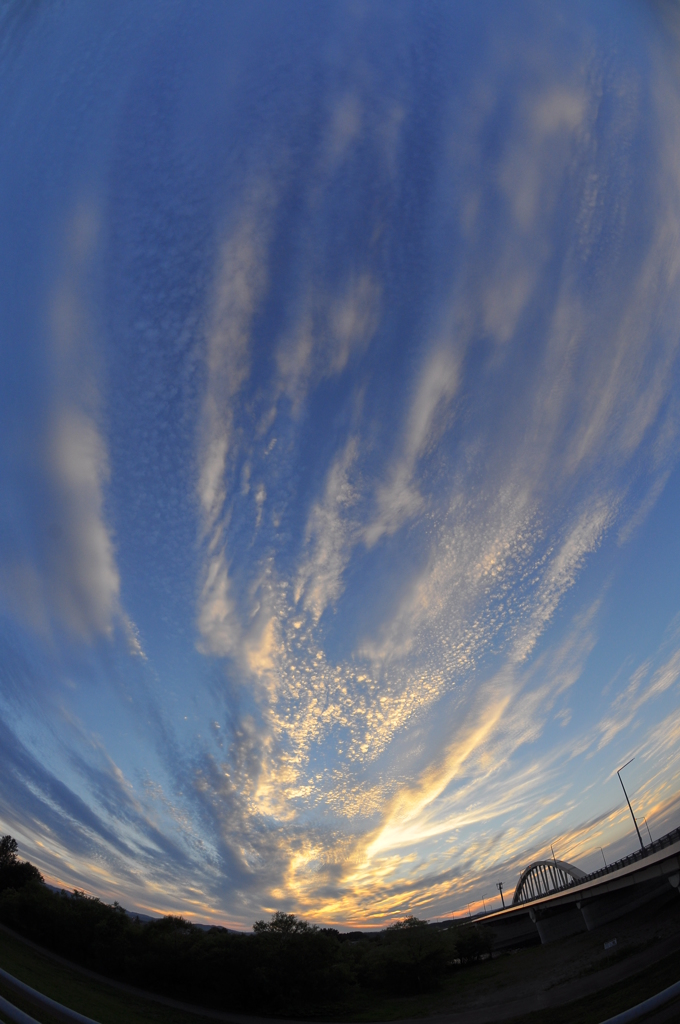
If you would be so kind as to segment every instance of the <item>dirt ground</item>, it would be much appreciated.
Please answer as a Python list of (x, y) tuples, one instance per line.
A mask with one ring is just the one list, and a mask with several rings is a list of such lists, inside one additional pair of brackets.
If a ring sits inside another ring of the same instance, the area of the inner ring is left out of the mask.
[[(535, 946), (499, 956), (457, 976), (440, 1005), (432, 1010), (432, 1020), (444, 1020), (458, 1024), (484, 1024), (495, 1021), (509, 1021), (537, 1011), (565, 1006), (624, 983), (633, 991), (639, 989), (640, 999), (633, 998), (632, 1005), (655, 993), (645, 991), (653, 966), (663, 961), (680, 951), (680, 895), (669, 888), (669, 893), (626, 916), (591, 932), (585, 932), (546, 946)], [(668, 984), (680, 979), (680, 957), (678, 957), (676, 975)], [(603, 945), (615, 939), (617, 945), (607, 950)]]

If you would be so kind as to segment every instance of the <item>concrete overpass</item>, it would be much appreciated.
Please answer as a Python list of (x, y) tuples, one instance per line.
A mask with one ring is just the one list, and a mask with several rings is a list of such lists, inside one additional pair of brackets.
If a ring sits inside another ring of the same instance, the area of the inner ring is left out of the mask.
[(669, 885), (677, 890), (680, 886), (680, 827), (633, 854), (595, 872), (586, 874), (565, 862), (538, 861), (526, 868), (518, 884), (512, 906), (477, 919), (477, 924), (494, 932), (494, 949), (504, 949), (539, 941), (544, 944), (583, 931), (592, 930), (624, 915), (666, 891), (670, 897)]

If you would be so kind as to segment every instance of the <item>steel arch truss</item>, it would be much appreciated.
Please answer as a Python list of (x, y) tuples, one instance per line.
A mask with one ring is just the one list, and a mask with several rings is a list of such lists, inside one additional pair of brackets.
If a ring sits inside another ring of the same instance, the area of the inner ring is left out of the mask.
[(569, 887), (579, 880), (585, 877), (585, 873), (580, 869), (566, 862), (558, 860), (534, 862), (526, 868), (521, 875), (511, 903), (515, 905), (540, 898), (549, 894)]

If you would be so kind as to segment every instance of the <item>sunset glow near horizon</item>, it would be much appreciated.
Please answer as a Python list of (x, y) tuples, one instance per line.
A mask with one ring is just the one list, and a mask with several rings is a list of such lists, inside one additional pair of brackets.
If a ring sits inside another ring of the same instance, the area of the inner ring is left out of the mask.
[(551, 852), (590, 871), (638, 844), (615, 770), (622, 764), (634, 809), (655, 837), (680, 824), (680, 64), (672, 5), (619, 2), (229, 2), (74, 1), (8, 5), (1, 14), (0, 221), (0, 825), (52, 883), (81, 888), (132, 909), (245, 928), (278, 908), (328, 926), (377, 927), (410, 914), (430, 919), (498, 905), (497, 882), (510, 894), (524, 865)]

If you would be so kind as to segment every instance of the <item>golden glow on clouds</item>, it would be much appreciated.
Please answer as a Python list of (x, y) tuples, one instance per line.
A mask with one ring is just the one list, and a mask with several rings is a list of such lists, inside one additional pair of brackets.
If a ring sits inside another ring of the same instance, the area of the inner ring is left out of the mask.
[[(271, 551), (256, 568), (248, 606), (236, 609), (228, 581), (229, 459), (247, 458), (240, 491), (248, 497), (264, 461), (285, 473), (286, 449), (271, 432), (283, 398), (290, 400), (293, 419), (300, 417), (310, 389), (326, 377), (343, 373), (352, 355), (363, 351), (381, 325), (380, 287), (366, 270), (351, 273), (336, 295), (316, 285), (310, 270), (285, 336), (275, 342), (277, 373), (268, 414), (247, 442), (234, 429), (231, 408), (250, 371), (251, 323), (267, 286), (269, 212), (276, 203), (274, 186), (266, 188), (227, 237), (216, 273), (215, 308), (207, 338), (207, 384), (202, 425), (199, 488), (207, 544), (197, 622), (206, 654), (231, 656), (249, 678), (254, 717), (242, 723), (245, 754), (235, 783), (244, 797), (244, 815), (263, 816), (283, 826), (275, 850), (281, 869), (275, 897), (319, 918), (359, 921), (376, 892), (384, 891), (371, 913), (379, 921), (411, 905), (426, 906), (463, 883), (460, 876), (422, 886), (419, 880), (442, 871), (461, 850), (455, 837), (466, 830), (466, 858), (485, 865), (519, 856), (550, 822), (554, 798), (542, 795), (537, 779), (553, 769), (535, 764), (513, 776), (512, 755), (541, 736), (552, 716), (566, 726), (573, 712), (555, 705), (578, 679), (593, 640), (598, 601), (575, 622), (568, 641), (535, 660), (539, 642), (583, 568), (614, 527), (630, 531), (643, 513), (627, 511), (627, 484), (618, 471), (638, 448), (667, 397), (663, 357), (652, 375), (640, 373), (653, 344), (649, 328), (658, 284), (666, 293), (678, 283), (669, 256), (680, 219), (674, 192), (659, 217), (635, 276), (616, 312), (595, 300), (586, 308), (574, 274), (565, 273), (557, 294), (543, 359), (520, 397), (524, 430), (469, 440), (469, 449), (436, 498), (424, 473), (427, 457), (457, 424), (460, 374), (474, 324), (483, 321), (499, 345), (506, 346), (534, 293), (538, 263), (550, 249), (548, 212), (559, 199), (551, 188), (575, 151), (588, 160), (596, 110), (581, 85), (560, 87), (527, 100), (517, 147), (509, 149), (499, 179), (511, 213), (505, 248), (491, 266), (484, 287), (470, 296), (451, 281), (381, 477), (367, 478), (362, 460), (367, 444), (357, 418), (329, 460), (322, 492), (309, 509), (302, 549), (294, 572), (282, 573)], [(426, 555), (401, 584), (399, 599), (373, 632), (365, 632), (351, 658), (335, 663), (325, 651), (323, 620), (342, 598), (349, 562), (414, 522), (428, 522)], [(644, 665), (583, 743), (581, 754), (605, 746), (632, 722), (637, 709), (676, 684), (679, 663), (675, 653), (642, 691)], [(360, 102), (352, 98), (337, 114), (335, 159), (344, 159), (360, 133)], [(581, 258), (595, 242), (598, 181), (593, 178), (585, 192), (576, 243)], [(472, 840), (470, 831), (508, 817), (508, 791), (523, 828), (504, 825), (502, 841)], [(597, 468), (594, 484), (556, 521), (552, 509), (557, 493), (567, 498), (582, 473)], [(485, 684), (470, 685), (477, 665), (499, 644), (505, 662)], [(669, 437), (677, 444), (677, 423), (667, 419), (659, 438), (658, 481), (668, 476)], [(253, 509), (255, 531), (278, 516), (263, 485)], [(437, 707), (453, 722), (448, 736), (428, 741)], [(320, 905), (317, 890), (330, 877), (337, 895)], [(674, 359), (678, 343), (669, 326), (663, 342)], [(475, 212), (466, 212), (466, 231), (475, 245)], [(575, 423), (565, 448), (565, 425)]]

